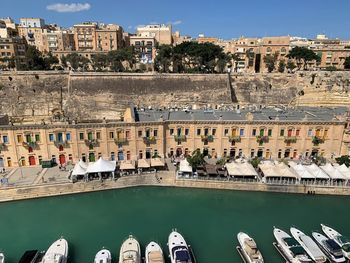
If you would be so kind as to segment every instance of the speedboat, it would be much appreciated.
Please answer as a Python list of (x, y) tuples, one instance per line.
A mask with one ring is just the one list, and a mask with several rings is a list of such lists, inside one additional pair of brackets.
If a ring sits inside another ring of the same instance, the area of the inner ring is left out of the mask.
[(99, 251), (98, 252), (95, 257), (94, 262), (95, 263), (111, 263), (111, 253), (110, 251), (106, 249), (103, 249)]
[(261, 253), (257, 247), (257, 245), (253, 238), (252, 238), (245, 233), (241, 232), (237, 234), (237, 238), (241, 247), (243, 254), (246, 259), (248, 263), (263, 263), (264, 261)]
[(273, 233), (274, 235), (276, 240), (279, 247), (282, 251), (289, 262), (294, 263), (298, 263), (311, 262), (312, 260), (310, 259), (305, 251), (299, 243), (287, 233), (284, 231), (280, 229), (276, 228), (275, 227)]
[(19, 263), (41, 263), (43, 258), (45, 254), (45, 251), (33, 250), (27, 250), (29, 251), (25, 251), (25, 252), (22, 256), (19, 261)]
[(160, 246), (156, 242), (152, 241), (146, 246), (145, 255), (145, 262), (148, 263), (164, 263), (164, 259), (162, 250)]
[(54, 242), (48, 249), (45, 254), (43, 258), (42, 263), (65, 263), (67, 262), (68, 252), (68, 243), (64, 238), (60, 238), (60, 239)]
[(170, 255), (171, 263), (193, 263), (190, 253), (189, 247), (186, 242), (182, 235), (175, 230), (173, 230), (170, 234), (168, 238), (168, 246)]
[(346, 258), (350, 259), (350, 240), (349, 240), (338, 232), (330, 227), (327, 226), (323, 224), (321, 224), (322, 228), (322, 230), (328, 238), (332, 239), (341, 247), (343, 254)]
[(120, 250), (119, 259), (119, 263), (140, 263), (141, 261), (141, 254), (139, 242), (131, 235), (129, 235), (129, 236), (123, 243)]
[(329, 239), (329, 238), (317, 232), (313, 232), (312, 235), (316, 242), (331, 261), (336, 263), (341, 262), (345, 262), (346, 260), (342, 252), (342, 250), (340, 246), (333, 239)]
[(318, 263), (322, 263), (327, 261), (327, 259), (325, 255), (317, 245), (312, 239), (310, 236), (308, 236), (298, 229), (291, 226), (290, 231), (292, 235), (295, 239), (304, 249), (314, 262)]
[(3, 253), (0, 253), (0, 263), (4, 263), (5, 261), (5, 257)]

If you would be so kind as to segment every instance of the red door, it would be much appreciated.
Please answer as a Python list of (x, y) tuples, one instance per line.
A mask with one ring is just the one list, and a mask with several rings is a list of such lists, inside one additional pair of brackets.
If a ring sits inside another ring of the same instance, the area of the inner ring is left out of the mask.
[(64, 156), (63, 154), (59, 156), (59, 163), (61, 164), (65, 164), (66, 163), (65, 154)]
[(35, 158), (34, 156), (29, 156), (29, 162), (30, 166), (36, 165)]

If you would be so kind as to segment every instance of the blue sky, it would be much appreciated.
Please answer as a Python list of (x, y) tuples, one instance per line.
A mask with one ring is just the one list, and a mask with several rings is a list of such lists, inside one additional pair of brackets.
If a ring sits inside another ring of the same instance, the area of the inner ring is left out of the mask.
[[(261, 37), (266, 36), (293, 35), (313, 37), (317, 34), (324, 33), (331, 37), (350, 39), (350, 0), (221, 0), (171, 0), (149, 0), (145, 1), (133, 0), (17, 0), (5, 1), (1, 0), (0, 7), (0, 17), (11, 17), (18, 21), (20, 17), (43, 17), (47, 23), (55, 23), (67, 27), (83, 21), (96, 21), (108, 23), (116, 23), (122, 25), (125, 31), (134, 32), (136, 26), (153, 22), (174, 24), (174, 31), (178, 30), (185, 35), (197, 36), (201, 33), (206, 35), (229, 39), (241, 36), (254, 36)], [(73, 3), (80, 3), (81, 5), (70, 6)], [(68, 5), (58, 5), (54, 5), (59, 3)], [(69, 10), (77, 12), (66, 12)]]

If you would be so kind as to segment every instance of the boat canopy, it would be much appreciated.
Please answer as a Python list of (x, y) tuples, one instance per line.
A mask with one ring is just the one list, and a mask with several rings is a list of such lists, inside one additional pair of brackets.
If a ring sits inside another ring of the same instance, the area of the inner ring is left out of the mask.
[(316, 179), (322, 179), (329, 180), (330, 178), (327, 173), (326, 173), (315, 164), (310, 164), (312, 165), (306, 165), (304, 166), (310, 173), (314, 175)]
[(243, 177), (252, 177), (256, 178), (258, 175), (254, 168), (250, 163), (246, 162), (233, 162), (229, 163), (226, 163), (225, 166), (229, 175), (232, 176)]
[(316, 179), (316, 177), (312, 174), (301, 164), (297, 164), (293, 162), (291, 162), (289, 163), (294, 171), (295, 171), (298, 176), (300, 180), (305, 180)]
[(343, 175), (340, 171), (335, 168), (329, 163), (325, 164), (327, 165), (321, 166), (319, 167), (329, 175), (331, 179), (336, 180), (347, 180), (346, 176)]
[(135, 169), (135, 165), (133, 161), (129, 160), (124, 160), (120, 162), (120, 170), (133, 170)]
[(191, 166), (188, 162), (187, 159), (184, 159), (180, 161), (179, 168), (179, 172), (186, 173), (192, 173), (192, 171), (193, 171)]
[(160, 158), (152, 158), (151, 161), (151, 167), (161, 167), (165, 166), (164, 160), (163, 160)]
[(146, 161), (148, 160), (143, 159), (139, 159), (137, 162), (138, 169), (139, 168), (150, 168), (150, 164)]
[(344, 164), (340, 165), (339, 167), (339, 165), (335, 165), (334, 168), (341, 172), (347, 179), (348, 180), (350, 180), (350, 168), (349, 168)]
[(79, 160), (79, 162), (75, 164), (74, 168), (73, 169), (72, 174), (73, 176), (84, 175), (86, 174), (86, 172), (88, 165), (84, 162), (81, 160)]
[(87, 175), (89, 173), (95, 173), (110, 172), (114, 172), (116, 168), (116, 161), (111, 161), (105, 160), (101, 157), (95, 162), (91, 162), (89, 163), (87, 168), (86, 171)]

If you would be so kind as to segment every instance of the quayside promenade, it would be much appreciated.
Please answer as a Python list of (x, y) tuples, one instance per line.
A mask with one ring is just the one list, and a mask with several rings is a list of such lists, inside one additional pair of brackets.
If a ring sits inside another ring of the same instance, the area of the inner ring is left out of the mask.
[(345, 186), (314, 184), (282, 184), (270, 182), (266, 183), (246, 180), (238, 181), (224, 179), (184, 178), (176, 178), (173, 171), (161, 171), (163, 172), (136, 175), (132, 175), (121, 177), (116, 180), (107, 179), (103, 181), (95, 180), (95, 181), (71, 183), (72, 182), (49, 182), (33, 185), (0, 187), (0, 202), (4, 202), (37, 198), (55, 196), (75, 194), (132, 187), (145, 186), (174, 187), (212, 189), (250, 191), (275, 192), (283, 193), (306, 194), (337, 195), (350, 195), (350, 186)]

